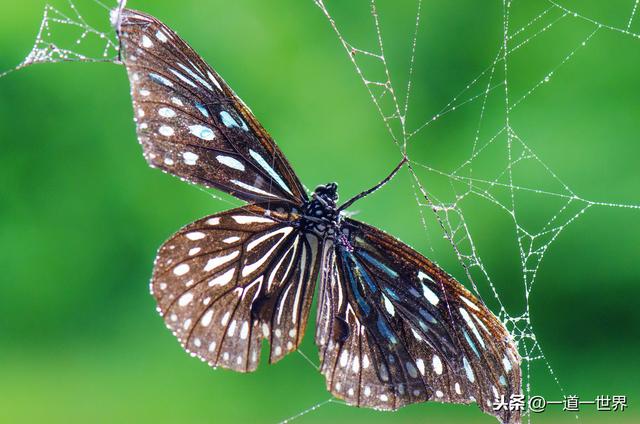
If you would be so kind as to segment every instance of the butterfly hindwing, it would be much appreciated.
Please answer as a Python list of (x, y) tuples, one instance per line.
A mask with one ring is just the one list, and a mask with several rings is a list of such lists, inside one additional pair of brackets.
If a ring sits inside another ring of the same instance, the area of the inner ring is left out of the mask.
[(327, 387), (333, 394), (351, 404), (379, 409), (396, 409), (404, 405), (428, 400), (453, 403), (477, 402), (481, 409), (508, 423), (519, 422), (519, 411), (494, 411), (491, 404), (502, 395), (507, 399), (521, 392), (520, 359), (509, 333), (493, 314), (466, 289), (437, 266), (406, 245), (374, 227), (346, 218), (342, 224), (343, 234), (324, 249), (316, 339), (320, 349), (321, 369), (327, 380)]
[(271, 345), (270, 362), (276, 362), (298, 346), (303, 337), (318, 269), (318, 239), (300, 232), (296, 226), (299, 216), (294, 212), (286, 212), (287, 203), (280, 208), (272, 204), (270, 210), (254, 204), (201, 219), (183, 228), (162, 245), (156, 259), (150, 290), (157, 301), (159, 311), (184, 348), (213, 366), (220, 366), (238, 371), (253, 371), (257, 368), (262, 338), (268, 339)]
[(153, 17), (140, 12), (124, 9), (115, 23), (121, 47), (121, 57), (128, 71), (138, 137), (149, 165), (192, 182), (220, 189), (244, 200), (254, 202), (282, 200), (299, 204), (307, 199), (304, 189), (282, 153), (246, 106), (217, 73), (200, 58), (175, 32)]

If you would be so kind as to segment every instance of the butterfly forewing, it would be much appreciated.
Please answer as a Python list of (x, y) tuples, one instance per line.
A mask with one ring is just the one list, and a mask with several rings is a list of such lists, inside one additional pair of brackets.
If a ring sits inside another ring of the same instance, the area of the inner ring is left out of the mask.
[(505, 399), (521, 393), (520, 358), (508, 332), (493, 314), (466, 289), (437, 266), (404, 244), (374, 227), (345, 218), (342, 237), (324, 250), (316, 339), (320, 348), (321, 370), (327, 380), (328, 389), (335, 395), (352, 404), (380, 409), (395, 409), (407, 404), (429, 400), (453, 403), (477, 403), (485, 411), (508, 423), (520, 422), (519, 411), (493, 410), (493, 401), (505, 395)]
[(302, 339), (308, 315), (318, 268), (318, 240), (313, 236), (302, 233), (296, 227), (298, 216), (294, 213), (279, 212), (271, 204), (271, 211), (255, 204), (203, 218), (185, 227), (163, 244), (157, 256), (150, 290), (158, 302), (159, 311), (184, 348), (213, 366), (220, 366), (238, 371), (251, 371), (257, 368), (262, 338), (268, 339), (271, 345), (270, 362), (276, 362), (298, 346)]
[(243, 103), (216, 72), (210, 67), (174, 32), (156, 19), (140, 12), (124, 9), (116, 23), (122, 49), (121, 56), (129, 74), (138, 138), (143, 148), (145, 158), (150, 165), (195, 183), (218, 188), (244, 200), (255, 202), (283, 200), (299, 204), (307, 198), (301, 184), (283, 155), (270, 137)]

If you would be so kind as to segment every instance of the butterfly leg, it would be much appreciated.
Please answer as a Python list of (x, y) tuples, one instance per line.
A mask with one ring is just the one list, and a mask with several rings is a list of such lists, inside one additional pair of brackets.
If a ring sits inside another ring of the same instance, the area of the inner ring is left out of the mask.
[(373, 187), (367, 190), (362, 192), (350, 199), (341, 206), (338, 210), (339, 211), (346, 209), (358, 200), (374, 192), (382, 187), (387, 184), (408, 161), (406, 154), (402, 159), (389, 175)]

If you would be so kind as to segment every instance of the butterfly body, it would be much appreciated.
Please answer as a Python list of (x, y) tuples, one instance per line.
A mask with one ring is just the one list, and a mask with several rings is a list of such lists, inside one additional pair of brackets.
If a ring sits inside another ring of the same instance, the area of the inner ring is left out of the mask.
[(269, 342), (269, 363), (275, 363), (297, 349), (304, 335), (317, 279), (319, 283), (315, 341), (319, 349), (320, 369), (331, 393), (352, 405), (388, 410), (419, 402), (477, 403), (481, 409), (506, 423), (520, 423), (520, 411), (492, 410), (492, 400), (521, 393), (520, 357), (508, 331), (480, 300), (440, 267), (399, 240), (374, 227), (345, 216), (343, 210), (387, 181), (404, 162), (382, 183), (337, 207), (337, 184), (318, 185), (310, 199), (294, 171), (273, 140), (226, 82), (172, 30), (150, 15), (124, 8), (116, 13), (113, 20), (121, 45), (121, 56), (129, 76), (138, 139), (149, 165), (193, 183), (220, 189), (250, 203), (245, 206), (211, 215), (189, 224), (168, 239), (158, 250), (150, 286), (162, 318), (186, 351), (212, 365), (246, 373), (257, 369), (263, 339)]
[(305, 202), (303, 206), (303, 213), (301, 225), (305, 231), (312, 232), (322, 239), (329, 237), (333, 238), (339, 230), (341, 218), (340, 213), (336, 205), (338, 197), (337, 192), (337, 184), (333, 183), (318, 186), (315, 190), (310, 201)]

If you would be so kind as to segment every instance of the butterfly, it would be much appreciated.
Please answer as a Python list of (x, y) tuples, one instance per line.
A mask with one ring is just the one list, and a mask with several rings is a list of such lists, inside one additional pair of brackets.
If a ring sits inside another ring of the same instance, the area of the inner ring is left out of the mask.
[(245, 104), (210, 66), (170, 28), (148, 14), (123, 8), (113, 19), (130, 83), (138, 139), (148, 164), (189, 182), (221, 190), (249, 203), (244, 206), (200, 219), (182, 228), (161, 246), (156, 257), (150, 287), (164, 321), (186, 351), (214, 366), (244, 372), (257, 370), (262, 339), (269, 341), (269, 363), (275, 363), (297, 348), (303, 338), (319, 273), (316, 343), (319, 349), (320, 370), (325, 377), (328, 391), (352, 405), (390, 411), (417, 402), (477, 403), (481, 409), (505, 423), (519, 423), (521, 411), (492, 408), (493, 401), (521, 394), (520, 356), (508, 331), (486, 306), (451, 276), (415, 250), (381, 230), (348, 217), (344, 209), (387, 182), (403, 164), (378, 185), (339, 206), (336, 183), (317, 186), (310, 198), (280, 149)]

